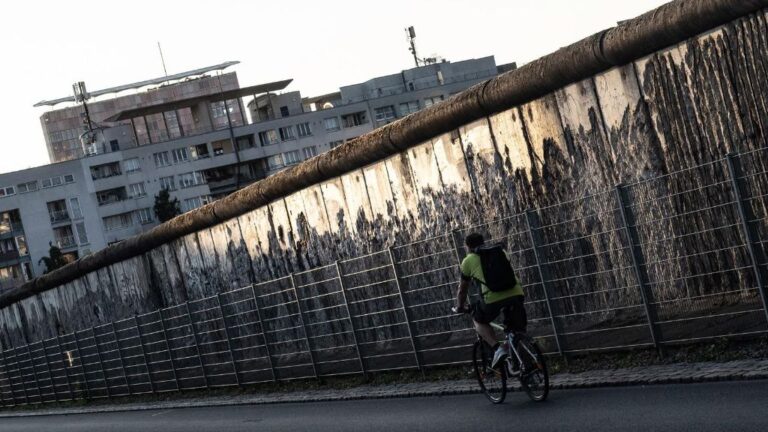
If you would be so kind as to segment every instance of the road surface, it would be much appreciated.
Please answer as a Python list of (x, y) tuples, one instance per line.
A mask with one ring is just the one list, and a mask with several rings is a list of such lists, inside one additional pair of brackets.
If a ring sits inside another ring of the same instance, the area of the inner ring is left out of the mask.
[(413, 398), (204, 408), (0, 419), (0, 432), (75, 431), (115, 432), (120, 431), (162, 432), (189, 431), (288, 431), (292, 432), (353, 431), (406, 431), (417, 430), (421, 432), (522, 430), (535, 431), (719, 431), (736, 430), (740, 432), (768, 430), (768, 381), (748, 381), (697, 384), (602, 388), (554, 391), (546, 403), (531, 403), (523, 393), (510, 393), (502, 406), (491, 405), (480, 395)]

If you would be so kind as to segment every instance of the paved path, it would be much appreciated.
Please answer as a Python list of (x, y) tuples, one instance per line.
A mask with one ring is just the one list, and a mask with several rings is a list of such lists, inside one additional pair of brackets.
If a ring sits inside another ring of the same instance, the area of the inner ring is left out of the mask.
[[(348, 389), (328, 389), (291, 392), (173, 399), (159, 402), (134, 402), (117, 404), (95, 403), (80, 407), (66, 408), (49, 407), (20, 411), (0, 411), (0, 419), (4, 417), (127, 411), (200, 407), (285, 403), (291, 402), (328, 401), (467, 394), (477, 393), (479, 389), (477, 382), (473, 379), (466, 380), (380, 385), (366, 385)], [(595, 387), (675, 383), (693, 383), (728, 380), (768, 379), (768, 360), (742, 360), (722, 363), (683, 363), (610, 370), (591, 371), (575, 374), (558, 374), (552, 377), (552, 389), (571, 389)]]
[(482, 395), (466, 395), (401, 399), (369, 400), (196, 408), (2, 419), (0, 428), (3, 432), (74, 431), (84, 432), (159, 431), (165, 432), (186, 431), (288, 431), (293, 432), (418, 430), (422, 432), (519, 430), (564, 431), (715, 431), (736, 430), (740, 432), (765, 431), (768, 426), (768, 414), (765, 409), (765, 402), (768, 398), (768, 381), (749, 381), (603, 388), (554, 391), (547, 403), (530, 402), (522, 392), (511, 393), (503, 405), (491, 405)]

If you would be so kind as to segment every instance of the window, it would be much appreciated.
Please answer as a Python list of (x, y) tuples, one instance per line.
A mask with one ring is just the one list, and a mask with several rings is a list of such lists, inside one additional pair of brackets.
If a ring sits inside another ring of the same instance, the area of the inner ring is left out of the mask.
[(79, 200), (76, 196), (75, 198), (70, 198), (70, 208), (72, 213), (72, 217), (75, 219), (79, 219), (83, 217), (79, 202)]
[(419, 102), (417, 101), (411, 101), (409, 102), (401, 103), (399, 106), (401, 116), (405, 116), (416, 112), (419, 110)]
[(211, 198), (208, 196), (202, 196), (186, 199), (182, 203), (182, 211), (187, 212), (194, 209), (202, 206), (211, 202)]
[(343, 127), (348, 128), (358, 126), (367, 123), (366, 111), (359, 112), (345, 115), (341, 117)]
[(142, 208), (137, 211), (139, 222), (142, 224), (148, 224), (153, 222), (153, 218), (152, 209), (148, 208)]
[(166, 177), (160, 177), (159, 180), (161, 188), (164, 189), (171, 191), (175, 190), (175, 187), (174, 176), (168, 176)]
[(283, 162), (281, 153), (276, 155), (270, 156), (266, 159), (266, 161), (268, 169), (272, 170), (277, 169), (283, 167)]
[(278, 142), (278, 136), (275, 130), (268, 130), (266, 131), (259, 132), (259, 139), (262, 146), (265, 146), (275, 144)]
[(443, 95), (433, 97), (424, 99), (424, 107), (428, 107), (439, 102), (443, 100)]
[(65, 183), (74, 183), (74, 176), (71, 174), (67, 174), (63, 176), (64, 182)]
[(118, 140), (110, 140), (110, 148), (112, 152), (115, 152), (120, 150)]
[(15, 187), (13, 186), (10, 186), (6, 187), (0, 187), (0, 197), (15, 195)]
[(301, 162), (302, 158), (301, 160), (300, 152), (297, 150), (293, 151), (291, 151), (284, 153), (283, 154), (283, 160), (285, 165), (292, 165)]
[(179, 184), (181, 188), (186, 188), (206, 183), (204, 175), (198, 171), (188, 173), (180, 174), (179, 177)]
[(230, 140), (222, 140), (211, 143), (212, 147), (214, 156), (222, 155), (226, 152), (231, 152), (232, 148)]
[(337, 117), (330, 117), (332, 118), (328, 118), (324, 119), (324, 126), (326, 131), (335, 131), (340, 129), (340, 126), (339, 121)]
[(126, 173), (137, 172), (135, 171), (140, 171), (139, 160), (138, 158), (131, 158), (123, 161), (124, 170)]
[(29, 182), (23, 183), (17, 185), (17, 189), (18, 193), (23, 193), (36, 191), (38, 189), (38, 185), (37, 181), (33, 181)]
[(211, 110), (213, 118), (215, 119), (228, 116), (227, 115), (227, 114), (225, 106), (225, 102), (221, 101), (217, 102), (215, 102), (211, 103)]
[(154, 161), (157, 168), (161, 167), (170, 166), (171, 164), (168, 153), (167, 151), (163, 151), (165, 152), (154, 153), (153, 158), (154, 156)]
[(52, 182), (50, 178), (48, 178), (42, 180), (42, 188), (47, 188), (52, 187)]
[(285, 127), (279, 128), (279, 132), (280, 138), (283, 141), (293, 140), (296, 139), (294, 134), (293, 127), (291, 126), (287, 126)]
[(344, 140), (337, 140), (335, 141), (331, 141), (329, 144), (330, 149), (332, 149), (344, 143)]
[(309, 146), (311, 147), (306, 147), (302, 149), (303, 151), (304, 159), (308, 159), (317, 155), (317, 147), (315, 146)]
[(193, 159), (201, 159), (210, 157), (208, 149), (207, 144), (201, 144), (190, 147), (190, 151)]
[(54, 186), (58, 186), (62, 184), (62, 178), (59, 176), (55, 177), (52, 177), (51, 179), (53, 187)]
[(310, 126), (310, 123), (306, 122), (308, 123), (301, 123), (297, 125), (296, 125), (299, 137), (304, 137), (309, 136), (312, 134)]
[(388, 122), (394, 120), (396, 117), (395, 112), (393, 106), (383, 106), (385, 107), (375, 108), (375, 118), (377, 122)]
[(81, 245), (88, 244), (89, 242), (84, 222), (81, 222), (76, 224), (76, 230), (79, 244)]
[(145, 188), (143, 183), (136, 183), (132, 184), (129, 184), (129, 196), (133, 198), (136, 198), (141, 197), (146, 195), (146, 193)]
[(172, 150), (173, 163), (175, 164), (188, 161), (188, 155), (187, 150), (184, 146), (183, 148), (179, 148)]
[(110, 231), (129, 227), (133, 225), (133, 219), (131, 213), (124, 213), (108, 217), (104, 217), (102, 220), (106, 231)]
[(289, 110), (287, 106), (281, 106), (280, 109), (281, 117), (288, 117), (290, 114)]

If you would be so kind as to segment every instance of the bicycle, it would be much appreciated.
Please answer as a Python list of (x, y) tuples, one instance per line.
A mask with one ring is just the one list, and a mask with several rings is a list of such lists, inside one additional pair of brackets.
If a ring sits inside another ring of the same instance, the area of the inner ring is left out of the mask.
[[(494, 404), (501, 404), (506, 397), (508, 376), (515, 376), (519, 379), (521, 386), (531, 400), (538, 402), (545, 401), (549, 393), (549, 375), (546, 361), (536, 341), (525, 333), (515, 333), (505, 327), (495, 323), (490, 323), (494, 328), (503, 330), (506, 342), (510, 348), (510, 355), (495, 369), (490, 366), (494, 356), (494, 350), (479, 336), (473, 347), (473, 367), (480, 386), (487, 398)], [(459, 311), (455, 307), (451, 310), (456, 313), (468, 314), (472, 311), (470, 307)]]

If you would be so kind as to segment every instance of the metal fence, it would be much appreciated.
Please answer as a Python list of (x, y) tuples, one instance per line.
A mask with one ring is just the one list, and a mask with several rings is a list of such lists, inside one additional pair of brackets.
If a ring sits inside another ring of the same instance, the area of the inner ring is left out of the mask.
[(92, 399), (221, 387), (405, 369), (419, 369), (467, 362), (473, 333), (468, 317), (451, 315), (464, 234), (474, 231), (483, 232), (490, 241), (503, 241), (525, 289), (530, 333), (538, 338), (548, 353), (561, 354), (640, 347), (655, 347), (719, 337), (748, 336), (768, 332), (765, 286), (766, 265), (764, 247), (768, 239), (768, 150), (763, 149), (728, 157), (644, 181), (473, 226), (205, 298), (3, 351), (0, 355), (0, 406), (11, 406), (87, 398)]

